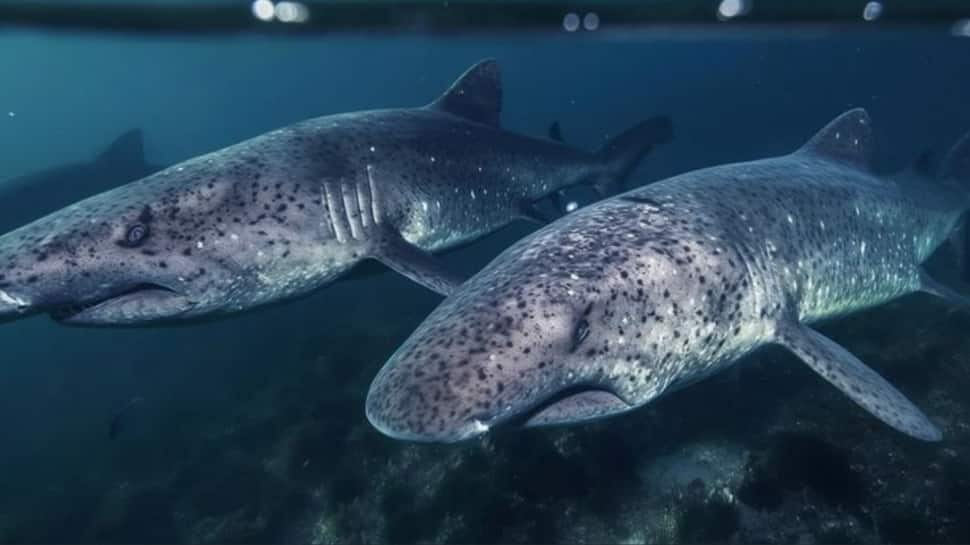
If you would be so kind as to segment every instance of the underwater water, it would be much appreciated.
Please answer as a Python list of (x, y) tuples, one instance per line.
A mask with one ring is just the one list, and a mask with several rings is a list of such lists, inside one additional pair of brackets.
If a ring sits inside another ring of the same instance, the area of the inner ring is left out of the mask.
[[(822, 325), (823, 330), (902, 390), (945, 432), (942, 443), (922, 443), (884, 426), (782, 350), (760, 350), (734, 368), (622, 416), (591, 423), (544, 429), (501, 430), (458, 444), (421, 444), (391, 439), (371, 427), (363, 408), (371, 379), (443, 298), (391, 271), (341, 280), (298, 299), (211, 321), (137, 328), (71, 328), (40, 315), (0, 325), (0, 469), (0, 542), (311, 542), (315, 543), (662, 542), (967, 542), (970, 529), (970, 314), (925, 295), (914, 295)], [(541, 139), (557, 121), (568, 145), (591, 150), (638, 121), (662, 114), (673, 122), (674, 139), (649, 153), (625, 185), (632, 188), (698, 168), (789, 153), (845, 109), (864, 106), (873, 120), (878, 171), (903, 169), (927, 148), (940, 154), (970, 127), (970, 39), (937, 27), (751, 29), (722, 32), (677, 27), (649, 32), (437, 35), (147, 35), (3, 29), (0, 35), (0, 180), (0, 193), (40, 171), (90, 162), (130, 128), (142, 129), (145, 150), (123, 146), (119, 160), (97, 171), (97, 177), (125, 176), (144, 165), (167, 166), (307, 118), (350, 111), (425, 105), (439, 95), (471, 64), (493, 57), (502, 71), (502, 127)], [(537, 226), (522, 220), (441, 258), (468, 276)], [(940, 279), (957, 279), (952, 257), (945, 249), (930, 264)], [(25, 199), (1, 207), (45, 207)]]

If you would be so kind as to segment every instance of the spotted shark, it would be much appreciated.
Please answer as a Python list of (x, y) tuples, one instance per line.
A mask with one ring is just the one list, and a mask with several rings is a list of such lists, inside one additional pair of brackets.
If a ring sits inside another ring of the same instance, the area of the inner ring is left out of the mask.
[(877, 419), (910, 436), (927, 441), (941, 440), (941, 430), (896, 388), (812, 325), (915, 292), (926, 292), (962, 306), (969, 302), (963, 295), (931, 278), (920, 266), (946, 240), (962, 230), (970, 200), (970, 133), (953, 146), (937, 175), (910, 173), (885, 177), (874, 174), (870, 166), (871, 126), (867, 112), (857, 108), (837, 118), (790, 155), (693, 171), (604, 200), (559, 219), (514, 244), (447, 298), (392, 356), (373, 381), (366, 400), (366, 417), (382, 433), (404, 440), (450, 442), (475, 437), (497, 426), (529, 427), (582, 422), (625, 413), (733, 365), (741, 357), (769, 344), (784, 347)]
[(0, 180), (0, 233), (5, 233), (38, 219), (80, 200), (142, 178), (154, 172), (162, 170), (163, 166), (152, 164), (145, 160), (143, 135), (141, 129), (132, 129), (123, 133), (95, 157), (89, 160), (59, 166), (7, 180)]
[(564, 188), (585, 183), (605, 191), (624, 179), (650, 150), (672, 137), (670, 121), (662, 116), (649, 119), (607, 141), (599, 152), (580, 151), (551, 140), (532, 138), (502, 130), (499, 123), (502, 91), (496, 61), (486, 59), (467, 70), (444, 94), (425, 107), (344, 113), (307, 120), (181, 163), (130, 184), (86, 199), (0, 237), (0, 320), (43, 312), (68, 325), (132, 325), (218, 316), (300, 296), (338, 279), (364, 260), (373, 259), (439, 293), (450, 293), (463, 279), (443, 267), (432, 253), (467, 243), (517, 219), (534, 217), (533, 204)]

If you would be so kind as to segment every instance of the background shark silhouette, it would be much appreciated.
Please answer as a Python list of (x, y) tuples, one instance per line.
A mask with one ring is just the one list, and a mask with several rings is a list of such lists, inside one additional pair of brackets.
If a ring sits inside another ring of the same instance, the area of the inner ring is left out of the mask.
[(68, 164), (10, 179), (0, 181), (0, 233), (5, 233), (89, 196), (109, 190), (162, 169), (161, 165), (150, 164), (145, 159), (142, 129), (131, 129), (118, 137), (101, 153), (90, 161)]

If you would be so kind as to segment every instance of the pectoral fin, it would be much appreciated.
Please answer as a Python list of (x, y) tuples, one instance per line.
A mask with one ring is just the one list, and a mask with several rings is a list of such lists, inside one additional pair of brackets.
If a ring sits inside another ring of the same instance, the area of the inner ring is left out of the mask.
[(855, 402), (888, 425), (912, 437), (926, 441), (939, 441), (942, 437), (940, 430), (911, 402), (893, 386), (849, 352), (823, 335), (805, 326), (797, 324), (786, 324), (779, 327), (775, 342), (785, 347), (797, 356), (829, 382), (838, 388)]
[(437, 293), (447, 296), (454, 292), (465, 279), (450, 270), (436, 257), (416, 246), (408, 242), (395, 232), (388, 232), (383, 236), (382, 240), (373, 257), (395, 271), (415, 282)]

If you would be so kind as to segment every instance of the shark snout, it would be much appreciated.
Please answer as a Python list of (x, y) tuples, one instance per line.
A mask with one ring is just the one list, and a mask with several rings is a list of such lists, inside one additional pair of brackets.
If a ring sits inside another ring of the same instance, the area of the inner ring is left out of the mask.
[(198, 304), (191, 296), (157, 282), (133, 279), (106, 283), (98, 286), (74, 285), (69, 282), (50, 281), (40, 278), (19, 290), (14, 284), (0, 288), (0, 321), (10, 321), (36, 314), (48, 314), (58, 322), (75, 325), (120, 325), (140, 323), (144, 321), (178, 317), (194, 309)]
[(437, 359), (398, 357), (392, 357), (373, 380), (366, 399), (365, 408), (367, 419), (380, 433), (395, 439), (419, 442), (451, 443), (470, 439), (483, 434), (493, 427), (500, 418), (490, 404), (485, 404), (475, 395), (464, 387), (472, 378), (461, 370), (454, 373), (446, 370), (438, 372)]
[[(565, 415), (544, 412), (535, 422), (532, 418), (551, 403), (559, 403), (558, 395), (566, 389), (573, 395), (590, 383), (584, 368), (571, 369), (576, 358), (571, 350), (576, 317), (582, 315), (583, 308), (557, 300), (530, 307), (530, 302), (518, 296), (483, 292), (480, 299), (461, 309), (454, 298), (447, 301), (426, 320), (385, 364), (372, 383), (366, 403), (367, 417), (375, 428), (392, 438), (424, 442), (455, 442), (470, 439), (493, 430), (525, 427), (566, 421), (574, 412), (566, 409)], [(607, 396), (583, 397), (579, 400), (598, 402)]]
[(0, 320), (5, 319), (12, 319), (27, 313), (31, 311), (32, 305), (29, 299), (17, 294), (16, 291), (0, 288)]
[(556, 419), (546, 409), (557, 402), (562, 390), (577, 394), (581, 388), (571, 375), (560, 381), (549, 381), (551, 375), (536, 366), (523, 369), (510, 358), (491, 357), (495, 354), (462, 352), (447, 354), (436, 352), (433, 341), (415, 349), (406, 347), (387, 362), (372, 382), (365, 405), (367, 419), (381, 433), (395, 439), (419, 442), (453, 443), (475, 438), (493, 430), (525, 427), (554, 423)]
[[(622, 384), (628, 377), (606, 373), (593, 356), (578, 348), (589, 335), (588, 313), (550, 304), (534, 313), (542, 321), (529, 323), (528, 335), (514, 322), (491, 310), (458, 321), (449, 312), (449, 300), (393, 354), (371, 384), (366, 403), (367, 418), (378, 431), (392, 438), (411, 441), (451, 443), (466, 440), (494, 431), (560, 425), (599, 419), (632, 410), (641, 403)], [(481, 308), (492, 309), (487, 303)]]
[(413, 420), (401, 419), (395, 417), (392, 413), (381, 408), (379, 402), (372, 402), (369, 395), (366, 407), (366, 415), (371, 425), (381, 433), (393, 439), (426, 443), (453, 443), (475, 438), (484, 434), (490, 430), (492, 426), (487, 418), (473, 418), (453, 421), (450, 425), (441, 425), (434, 427), (422, 425)]
[[(468, 379), (459, 374), (457, 382), (449, 382), (451, 375), (425, 383), (419, 380), (427, 375), (425, 371), (418, 371), (418, 381), (398, 372), (392, 367), (384, 369), (374, 380), (366, 400), (366, 415), (371, 424), (381, 433), (395, 439), (419, 442), (453, 443), (474, 438), (491, 431), (551, 426), (593, 420), (629, 411), (635, 406), (610, 385), (574, 380), (571, 374), (554, 381), (539, 378), (515, 385), (506, 378), (501, 389), (475, 386), (466, 387)], [(425, 363), (426, 370), (434, 367)]]
[(20, 247), (6, 253), (0, 278), (0, 321), (10, 321), (37, 314), (46, 314), (61, 323), (76, 325), (129, 325), (183, 316), (197, 307), (197, 298), (191, 296), (188, 283), (179, 281), (185, 273), (172, 266), (166, 268), (148, 266), (136, 260), (95, 259), (75, 251), (50, 251), (42, 246), (32, 254), (19, 249), (30, 245), (13, 237), (0, 240), (0, 247), (11, 246), (11, 239)]
[(132, 246), (136, 236), (150, 237), (148, 228), (136, 221), (135, 227), (125, 231), (122, 225), (105, 221), (92, 223), (88, 216), (61, 221), (54, 215), (0, 237), (0, 320), (9, 321), (37, 314), (46, 314), (60, 323), (72, 325), (101, 325), (128, 326), (182, 318), (201, 309), (207, 279), (222, 271), (203, 256), (188, 256), (167, 250), (161, 244)]

